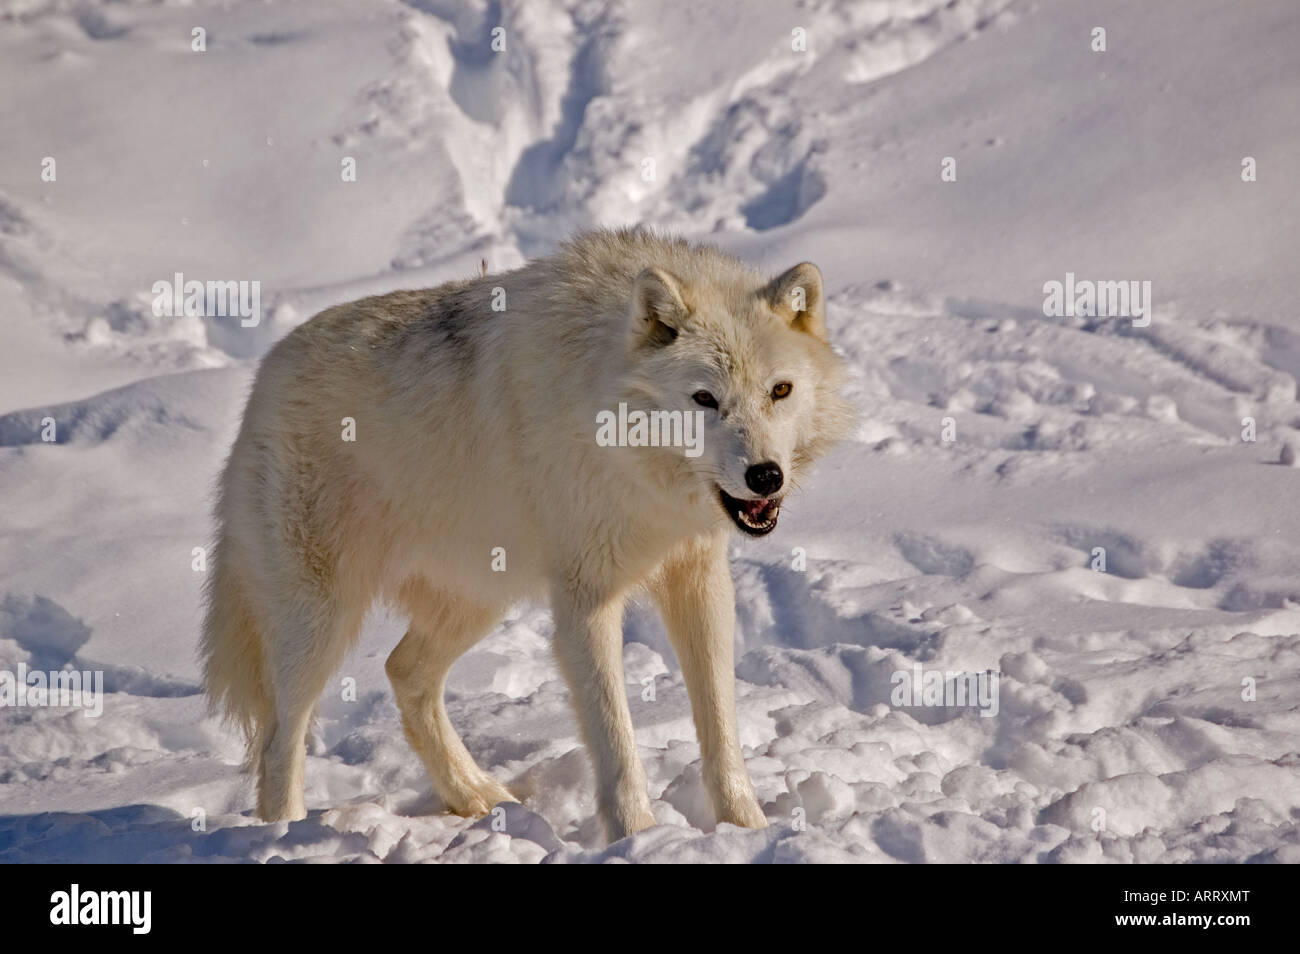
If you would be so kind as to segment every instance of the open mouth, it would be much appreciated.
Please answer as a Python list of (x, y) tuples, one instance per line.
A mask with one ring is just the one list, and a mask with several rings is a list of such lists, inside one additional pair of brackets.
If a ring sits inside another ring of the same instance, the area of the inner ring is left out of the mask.
[(720, 501), (724, 509), (738, 527), (747, 534), (754, 536), (763, 536), (774, 530), (777, 524), (781, 502), (781, 498), (760, 498), (748, 500), (733, 497), (718, 487)]

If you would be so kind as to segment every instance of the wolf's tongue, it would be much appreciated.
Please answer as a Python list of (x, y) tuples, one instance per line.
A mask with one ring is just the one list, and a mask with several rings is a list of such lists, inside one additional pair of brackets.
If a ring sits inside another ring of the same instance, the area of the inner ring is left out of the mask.
[(756, 517), (762, 515), (766, 510), (770, 502), (766, 499), (759, 499), (757, 500), (748, 500), (743, 502), (743, 509), (748, 515)]

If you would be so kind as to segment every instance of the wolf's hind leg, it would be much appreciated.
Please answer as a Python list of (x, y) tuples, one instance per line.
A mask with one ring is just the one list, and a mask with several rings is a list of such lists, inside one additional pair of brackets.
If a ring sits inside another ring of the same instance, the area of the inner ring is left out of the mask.
[[(273, 694), (271, 723), (264, 734), (258, 774), (258, 814), (264, 821), (305, 819), (304, 780), (306, 756), (306, 735), (315, 706), (331, 675), (338, 667), (361, 626), (361, 609), (322, 602), (315, 613), (300, 619), (270, 622), (276, 637), (267, 646), (268, 681)], [(302, 602), (295, 615), (300, 615)]]
[(460, 656), (491, 631), (504, 612), (500, 607), (485, 604), (433, 587), (420, 579), (407, 580), (398, 591), (399, 602), (411, 614), (411, 625), (401, 642), (388, 657), (385, 668), (395, 691), (405, 735), (428, 769), (435, 791), (453, 813), (471, 817), (486, 814), (496, 803), (518, 800), (476, 764), (450, 722), (444, 704), (443, 694), (447, 673)]

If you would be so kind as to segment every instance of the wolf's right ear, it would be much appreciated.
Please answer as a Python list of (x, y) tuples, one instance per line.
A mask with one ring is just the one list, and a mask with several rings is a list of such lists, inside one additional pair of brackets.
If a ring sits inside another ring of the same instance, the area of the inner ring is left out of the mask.
[(689, 315), (679, 281), (667, 271), (656, 267), (646, 267), (636, 278), (632, 297), (630, 334), (633, 346), (645, 344), (656, 346), (667, 344), (676, 338), (679, 330)]

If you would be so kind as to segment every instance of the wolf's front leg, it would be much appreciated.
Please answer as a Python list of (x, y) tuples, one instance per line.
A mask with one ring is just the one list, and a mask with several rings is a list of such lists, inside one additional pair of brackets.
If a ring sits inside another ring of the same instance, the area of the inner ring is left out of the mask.
[(767, 822), (756, 798), (740, 749), (734, 703), (734, 591), (727, 556), (727, 537), (721, 535), (693, 540), (664, 564), (653, 586), (671, 643), (678, 657), (688, 691), (702, 757), (703, 775), (718, 821), (754, 828), (765, 827)]
[(556, 630), (555, 643), (560, 665), (570, 688), (580, 728), (593, 761), (597, 783), (598, 808), (611, 842), (656, 823), (651, 813), (644, 770), (637, 755), (634, 733), (625, 687), (622, 633), (623, 599), (600, 599), (565, 586), (556, 586), (552, 598)]

